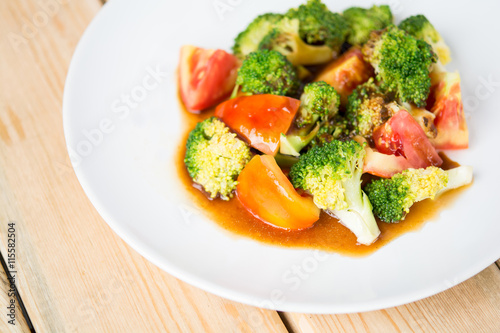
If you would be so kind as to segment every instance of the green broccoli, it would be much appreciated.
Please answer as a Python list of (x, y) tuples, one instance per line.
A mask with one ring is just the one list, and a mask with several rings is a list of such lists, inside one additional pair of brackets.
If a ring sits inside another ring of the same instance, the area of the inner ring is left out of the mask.
[(280, 167), (281, 168), (291, 168), (294, 164), (298, 162), (298, 157), (288, 155), (284, 155), (278, 152), (274, 157), (276, 162)]
[(292, 166), (289, 175), (294, 187), (303, 189), (311, 193), (314, 201), (317, 206), (338, 217), (340, 221), (355, 234), (359, 243), (368, 245), (374, 242), (380, 233), (372, 211), (372, 207), (368, 198), (361, 188), (361, 178), (365, 152), (363, 146), (353, 140), (343, 141), (334, 140), (318, 147), (314, 147), (306, 153), (301, 155), (298, 162)]
[(404, 20), (399, 24), (399, 28), (405, 31), (410, 35), (416, 38), (423, 40), (432, 46), (433, 50), (437, 54), (440, 61), (445, 66), (451, 59), (450, 54), (450, 50), (439, 33), (424, 15), (415, 15), (417, 16), (412, 16)]
[(340, 97), (335, 88), (323, 81), (318, 81), (306, 85), (300, 99), (301, 102), (295, 122), (297, 128), (292, 129), (292, 131), (286, 135), (282, 133), (280, 139), (280, 152), (286, 155), (299, 156), (301, 150), (305, 147), (314, 139), (320, 128), (320, 123), (322, 124), (338, 113), (340, 102)]
[(296, 9), (290, 9), (286, 15), (270, 13), (261, 15), (254, 20), (247, 28), (236, 37), (233, 49), (234, 54), (242, 60), (250, 53), (261, 49), (275, 50), (286, 56), (293, 65), (315, 65), (327, 62), (339, 54), (343, 43), (349, 30), (346, 20), (339, 14), (330, 12), (320, 0), (310, 0), (307, 4), (300, 6)]
[(329, 61), (334, 57), (334, 53), (330, 47), (325, 45), (309, 45), (302, 40), (299, 34), (299, 28), (300, 24), (298, 19), (292, 19), (285, 17), (277, 22), (269, 32), (261, 41), (258, 48), (261, 49), (268, 49), (277, 51), (286, 56), (289, 61), (295, 65), (312, 65), (321, 64)]
[(403, 102), (411, 102), (420, 107), (424, 107), (430, 90), (431, 83), (429, 75), (431, 65), (437, 61), (436, 57), (430, 45), (423, 41), (415, 38), (407, 34), (402, 30), (392, 25), (383, 30), (371, 33), (370, 40), (364, 45), (362, 50), (366, 61), (371, 63), (374, 68), (377, 75), (377, 79), (381, 82), (381, 88), (387, 91), (396, 93), (396, 97)]
[(186, 152), (184, 161), (188, 172), (193, 181), (201, 185), (212, 199), (219, 195), (223, 200), (228, 200), (232, 197), (232, 193), (237, 184), (236, 178), (251, 158), (250, 148), (242, 141), (236, 137), (236, 134), (230, 132), (228, 127), (216, 117), (212, 117), (200, 122), (190, 133), (186, 145)]
[(233, 47), (233, 53), (242, 61), (247, 55), (259, 49), (259, 46), (262, 40), (274, 27), (275, 23), (282, 19), (284, 15), (271, 13), (267, 13), (257, 17), (249, 24), (247, 28), (236, 37)]
[(357, 7), (353, 7), (349, 8), (342, 13), (344, 17), (350, 25), (350, 32), (346, 41), (352, 45), (359, 45), (365, 43), (369, 38), (371, 31), (383, 29), (393, 22), (393, 17), (389, 6), (385, 5), (377, 6), (375, 5), (368, 9)]
[(320, 128), (320, 124), (318, 122), (315, 127), (311, 131), (310, 127), (304, 128), (294, 128), (286, 135), (282, 133), (280, 135), (280, 153), (283, 155), (289, 155), (297, 157), (301, 155), (300, 154), (301, 150), (307, 146), (316, 136)]
[(335, 116), (338, 112), (340, 104), (340, 96), (334, 87), (323, 81), (316, 82), (313, 82), (306, 85), (300, 99), (300, 107), (298, 111), (298, 115), (295, 121), (297, 126), (300, 127), (309, 126), (320, 120), (324, 122), (329, 118)]
[(358, 86), (349, 96), (345, 115), (354, 135), (360, 135), (364, 137), (370, 137), (375, 127), (379, 126), (390, 118), (393, 114), (392, 110), (386, 107), (386, 96), (381, 92), (379, 88), (374, 82), (371, 77), (368, 81), (363, 84)]
[(338, 114), (331, 118), (325, 122), (318, 122), (312, 130), (307, 129), (310, 127), (299, 128), (295, 128), (286, 135), (281, 134), (280, 141), (280, 152), (285, 155), (291, 155), (296, 157), (300, 156), (300, 152), (304, 149), (309, 149), (316, 146), (320, 146), (335, 140), (349, 140), (353, 137), (349, 129), (347, 120), (342, 115)]
[(290, 9), (285, 15), (292, 19), (298, 18), (300, 25), (299, 29), (300, 37), (307, 43), (313, 45), (325, 45), (330, 47), (335, 53), (340, 53), (341, 47), (345, 40), (349, 32), (349, 26), (345, 18), (340, 14), (331, 12), (320, 0), (310, 0), (305, 4), (301, 5), (297, 8)]
[(276, 51), (270, 50), (260, 50), (251, 53), (246, 57), (238, 71), (236, 83), (235, 92), (241, 87), (241, 91), (245, 93), (254, 94), (292, 95), (296, 93), (299, 83), (296, 70), (290, 62), (283, 55)]
[(322, 124), (313, 140), (309, 143), (308, 147), (311, 148), (315, 146), (319, 146), (323, 145), (328, 142), (335, 140), (344, 140), (351, 139), (352, 136), (349, 128), (347, 119), (343, 115), (338, 114), (327, 122)]
[(452, 169), (446, 171), (434, 166), (418, 169), (408, 169), (399, 174), (394, 175), (391, 179), (381, 179), (373, 181), (365, 186), (365, 190), (373, 206), (373, 210), (376, 216), (386, 223), (398, 222), (404, 219), (410, 208), (414, 203), (428, 198), (434, 199), (438, 195), (445, 191), (469, 184), (472, 180), (472, 167), (462, 166)]

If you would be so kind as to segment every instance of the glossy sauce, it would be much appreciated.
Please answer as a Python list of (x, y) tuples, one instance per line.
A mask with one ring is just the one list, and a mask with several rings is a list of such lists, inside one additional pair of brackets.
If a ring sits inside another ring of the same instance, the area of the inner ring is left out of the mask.
[[(356, 238), (352, 232), (326, 213), (322, 212), (318, 221), (309, 229), (297, 231), (277, 228), (258, 220), (245, 210), (236, 197), (228, 201), (224, 201), (219, 199), (211, 200), (192, 181), (184, 165), (185, 143), (190, 130), (194, 128), (196, 123), (213, 115), (213, 110), (209, 110), (201, 114), (193, 114), (185, 113), (187, 127), (185, 136), (179, 146), (176, 164), (179, 176), (192, 198), (209, 217), (223, 228), (233, 233), (266, 243), (280, 246), (326, 250), (352, 256), (362, 256), (370, 254), (404, 233), (420, 229), (426, 221), (431, 221), (436, 218), (441, 210), (452, 208), (452, 204), (462, 191), (466, 190), (468, 186), (446, 192), (435, 200), (424, 200), (413, 205), (405, 220), (399, 223), (390, 223), (378, 222), (381, 234), (378, 240), (369, 246), (357, 244)], [(444, 154), (439, 153), (444, 162), (441, 167), (446, 170), (460, 165), (450, 160)]]

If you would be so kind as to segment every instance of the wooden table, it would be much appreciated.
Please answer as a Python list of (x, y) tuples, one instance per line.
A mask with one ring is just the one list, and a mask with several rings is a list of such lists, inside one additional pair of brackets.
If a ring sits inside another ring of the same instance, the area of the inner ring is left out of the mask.
[[(155, 332), (159, 331), (234, 332), (500, 332), (500, 262), (493, 264), (471, 279), (435, 296), (414, 303), (379, 311), (345, 315), (313, 315), (270, 311), (229, 301), (205, 292), (176, 279), (145, 260), (120, 239), (99, 216), (83, 192), (72, 170), (65, 146), (61, 112), (63, 89), (68, 66), (76, 45), (86, 27), (103, 5), (99, 0), (0, 0), (0, 252), (7, 262), (9, 223), (14, 223), (16, 243), (15, 282), (30, 321), (37, 332)], [(17, 299), (15, 325), (8, 324), (7, 309), (12, 299), (8, 293), (10, 286), (5, 272), (1, 269), (0, 332), (30, 332), (30, 325), (23, 315)]]

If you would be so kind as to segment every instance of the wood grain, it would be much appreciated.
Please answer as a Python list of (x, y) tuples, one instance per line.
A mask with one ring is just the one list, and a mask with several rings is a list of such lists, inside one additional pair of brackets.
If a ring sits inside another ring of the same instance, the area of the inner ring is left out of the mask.
[[(64, 82), (71, 55), (82, 33), (101, 6), (98, 0), (78, 1), (65, 1), (44, 20), (40, 1), (0, 1), (0, 106), (0, 250), (5, 254), (7, 221), (16, 222), (18, 288), (37, 332), (164, 332), (286, 332), (285, 328), (276, 312), (256, 308), (225, 300), (190, 286), (170, 276), (145, 260), (118, 238), (98, 215), (84, 194), (70, 166), (66, 151), (62, 127), (61, 103)], [(40, 20), (29, 36), (23, 32), (32, 20)]]
[(500, 332), (500, 271), (497, 266), (493, 264), (476, 276), (446, 291), (431, 297), (413, 303), (384, 310), (353, 314), (333, 315), (311, 315), (291, 313), (285, 313), (285, 318), (293, 331), (306, 333), (323, 331), (340, 332), (381, 332), (385, 333), (400, 332)]

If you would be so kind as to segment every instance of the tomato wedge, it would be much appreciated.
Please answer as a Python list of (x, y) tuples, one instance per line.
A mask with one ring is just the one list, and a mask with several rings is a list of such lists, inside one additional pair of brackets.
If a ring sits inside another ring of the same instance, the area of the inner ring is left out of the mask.
[(266, 154), (274, 156), (279, 151), (280, 134), (287, 132), (296, 114), (300, 104), (299, 100), (288, 97), (275, 95), (264, 94), (260, 95), (244, 96), (234, 98), (220, 104), (216, 109), (215, 115), (220, 118), (233, 130), (248, 141), (251, 146)]
[[(401, 172), (407, 169), (412, 167), (406, 158), (402, 156), (390, 155), (384, 154), (379, 152), (375, 149), (371, 148), (367, 143), (365, 149), (366, 154), (364, 159), (363, 172), (371, 174), (380, 177), (385, 178), (389, 178), (396, 174)], [(362, 144), (367, 140), (361, 136), (357, 136), (353, 139)]]
[(312, 226), (319, 218), (320, 210), (314, 203), (312, 197), (303, 197), (298, 194), (291, 183), (281, 170), (272, 156), (266, 155), (256, 155), (252, 159), (245, 167), (240, 174), (238, 178), (238, 183), (236, 191), (237, 197), (243, 206), (253, 215), (260, 220), (278, 227), (289, 229), (303, 229)]
[(190, 112), (198, 113), (202, 110), (215, 105), (230, 95), (235, 85), (239, 63), (238, 59), (234, 56), (222, 50), (212, 50), (204, 49), (189, 45), (186, 45), (181, 48), (180, 54), (179, 75), (179, 81), (180, 93), (183, 103)]
[(437, 130), (437, 136), (433, 140), (434, 146), (439, 149), (464, 149), (468, 148), (468, 137), (469, 139), (468, 129), (464, 113), (460, 85), (460, 77), (458, 73), (441, 72), (431, 76), (433, 84), (431, 90), (434, 102), (430, 109), (435, 115), (434, 124)]
[(364, 61), (362, 53), (359, 48), (353, 47), (346, 52), (340, 57), (329, 64), (320, 72), (315, 81), (324, 81), (333, 86), (340, 95), (342, 104), (347, 103), (347, 98), (357, 86), (367, 81), (370, 77), (374, 76), (374, 71), (371, 65)]
[(376, 147), (379, 152), (390, 155), (403, 156), (407, 159), (412, 168), (424, 168), (430, 166), (440, 166), (443, 162), (433, 146), (416, 120), (412, 117), (408, 111), (401, 109), (386, 122), (375, 129), (373, 133), (373, 138)]

